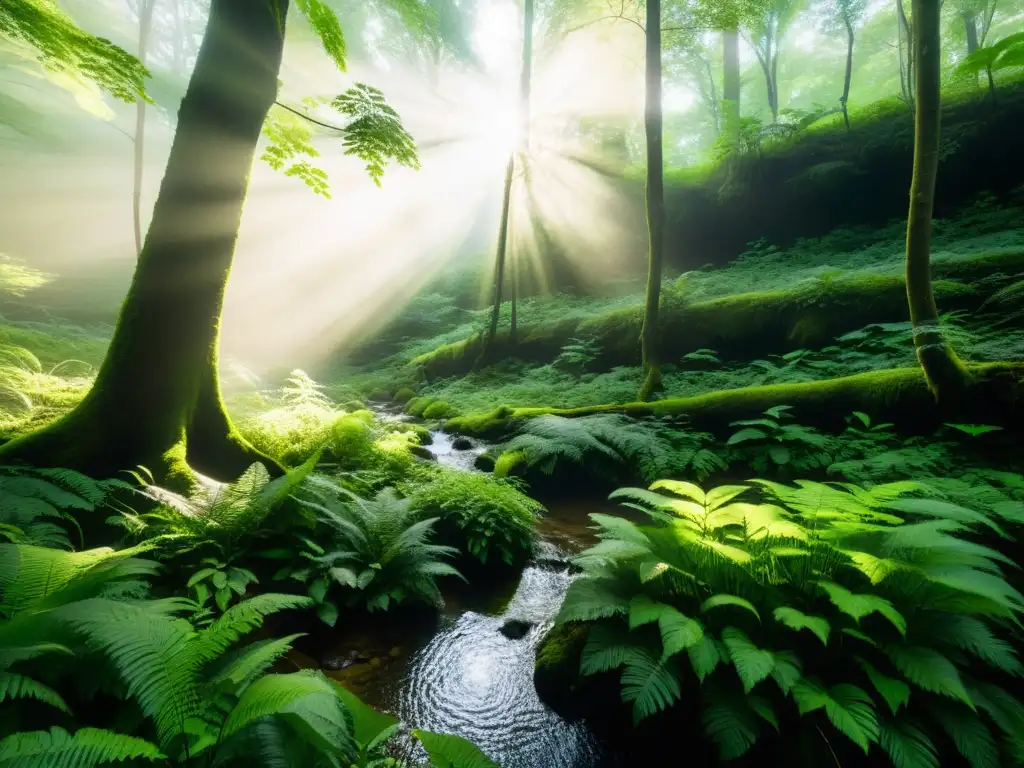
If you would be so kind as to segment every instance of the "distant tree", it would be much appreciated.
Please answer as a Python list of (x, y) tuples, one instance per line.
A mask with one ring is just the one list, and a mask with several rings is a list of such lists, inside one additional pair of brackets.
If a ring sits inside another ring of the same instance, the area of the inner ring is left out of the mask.
[(750, 19), (746, 27), (748, 41), (756, 55), (765, 79), (768, 102), (773, 122), (777, 122), (779, 113), (778, 70), (778, 57), (782, 41), (789, 25), (792, 21), (798, 7), (798, 0), (772, 0), (760, 15)]
[[(137, 256), (142, 253), (142, 238), (141, 207), (145, 138), (146, 102), (140, 99), (136, 105), (136, 125), (134, 137), (133, 215), (134, 232)], [(140, 62), (145, 65), (156, 0), (139, 0), (137, 9), (138, 23), (138, 44), (137, 55)]]
[(913, 25), (915, 84), (915, 134), (914, 157), (906, 242), (906, 287), (917, 355), (930, 388), (938, 400), (954, 399), (962, 392), (969, 375), (942, 333), (931, 281), (930, 249), (934, 196), (938, 171), (941, 99), (941, 63), (940, 0), (913, 0)]
[(897, 39), (900, 69), (901, 98), (913, 114), (915, 107), (915, 43), (914, 39), (915, 29), (907, 15), (904, 0), (895, 0), (897, 13)]
[(840, 103), (846, 127), (849, 131), (850, 123), (848, 105), (853, 69), (853, 58), (856, 28), (865, 14), (869, 0), (822, 0), (820, 10), (825, 31), (831, 34), (841, 33), (846, 35), (847, 48), (843, 88)]
[[(163, 481), (188, 482), (193, 469), (218, 479), (236, 479), (254, 460), (275, 463), (258, 453), (235, 429), (222, 402), (218, 373), (218, 344), (220, 315), (253, 160), (265, 118), (277, 98), (289, 0), (212, 0), (207, 28), (188, 88), (180, 107), (174, 140), (146, 239), (109, 348), (92, 389), (77, 407), (53, 425), (0, 446), (0, 462), (67, 467), (102, 478), (143, 464)], [(347, 150), (365, 161), (372, 176), (388, 159), (407, 157), (410, 139), (394, 127), (377, 92), (364, 86), (359, 92), (343, 94), (334, 100), (342, 111), (353, 101), (366, 100), (374, 110), (348, 124)], [(339, 68), (345, 65), (344, 37), (336, 17), (320, 0), (296, 0)]]

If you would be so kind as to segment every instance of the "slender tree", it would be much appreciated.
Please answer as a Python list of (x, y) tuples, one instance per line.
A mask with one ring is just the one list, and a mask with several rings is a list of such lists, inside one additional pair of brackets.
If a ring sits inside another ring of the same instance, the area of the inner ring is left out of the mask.
[(897, 37), (900, 68), (901, 96), (912, 114), (914, 110), (915, 74), (915, 47), (914, 43), (915, 25), (912, 25), (905, 9), (904, 0), (896, 0), (898, 33)]
[(968, 373), (942, 334), (931, 281), (930, 248), (933, 206), (938, 167), (940, 128), (941, 41), (940, 28), (940, 0), (913, 0), (913, 29), (915, 69), (915, 146), (906, 243), (906, 287), (917, 355), (930, 388), (938, 400), (953, 399), (961, 393), (968, 380)]
[[(136, 104), (136, 125), (134, 139), (133, 217), (134, 232), (137, 255), (141, 254), (143, 244), (142, 240), (141, 207), (144, 155), (146, 104), (144, 100), (138, 100)], [(140, 0), (138, 10), (139, 21), (138, 44), (138, 59), (145, 66), (147, 55), (147, 50), (156, 0)]]
[(517, 335), (517, 290), (518, 272), (515, 254), (508, 258), (508, 243), (511, 199), (511, 190), (516, 168), (516, 155), (519, 154), (522, 166), (525, 171), (526, 156), (529, 146), (529, 130), (533, 48), (533, 30), (535, 18), (534, 0), (524, 0), (524, 30), (519, 88), (519, 118), (520, 122), (516, 147), (510, 152), (505, 171), (501, 212), (496, 250), (494, 276), (489, 324), (485, 334), (478, 359), (478, 366), (487, 363), (498, 328), (505, 285), (506, 266), (510, 274), (511, 313), (510, 322), (510, 340), (514, 345)]
[(850, 122), (848, 104), (852, 80), (855, 37), (855, 31), (866, 11), (869, 0), (824, 0), (822, 13), (825, 31), (834, 34), (844, 34), (847, 46), (842, 94), (839, 99), (846, 129), (850, 130)]
[[(72, 412), (48, 427), (0, 447), (0, 463), (23, 462), (36, 465), (70, 467), (95, 476), (108, 476), (143, 464), (161, 479), (189, 481), (191, 468), (219, 479), (235, 478), (255, 459), (275, 464), (258, 453), (235, 430), (222, 401), (218, 376), (218, 341), (220, 316), (254, 155), (265, 119), (276, 99), (289, 0), (212, 0), (206, 32), (178, 116), (177, 128), (146, 239), (109, 348), (91, 391)], [(302, 0), (296, 4), (306, 13), (334, 61), (344, 64), (341, 30), (334, 15), (318, 0)], [(383, 138), (366, 119), (351, 123), (348, 138), (359, 152), (371, 147), (378, 168)]]
[(739, 52), (739, 28), (737, 26), (722, 31), (723, 55), (723, 96), (724, 106), (723, 111), (727, 130), (733, 133), (738, 132), (739, 125), (741, 90), (741, 76)]
[(646, 188), (646, 208), (649, 240), (648, 267), (644, 316), (641, 334), (641, 349), (644, 378), (639, 394), (641, 400), (648, 400), (653, 393), (662, 388), (659, 347), (659, 311), (663, 265), (664, 211), (663, 141), (661, 0), (647, 0), (645, 31), (645, 126), (647, 165)]
[(764, 76), (767, 93), (767, 98), (773, 121), (777, 122), (779, 111), (778, 71), (778, 59), (780, 47), (788, 26), (795, 14), (797, 4), (796, 0), (773, 0), (763, 13), (749, 22), (748, 29), (748, 41), (756, 55)]

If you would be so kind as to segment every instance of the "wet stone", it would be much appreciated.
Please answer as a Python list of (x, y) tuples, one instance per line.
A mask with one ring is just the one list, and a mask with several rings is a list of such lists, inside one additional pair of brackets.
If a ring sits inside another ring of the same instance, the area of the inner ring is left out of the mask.
[(499, 631), (507, 638), (515, 640), (521, 639), (527, 635), (533, 626), (531, 622), (515, 619), (509, 619), (501, 626)]
[(452, 449), (461, 451), (468, 450), (474, 448), (473, 442), (467, 437), (460, 436), (455, 438), (452, 444)]

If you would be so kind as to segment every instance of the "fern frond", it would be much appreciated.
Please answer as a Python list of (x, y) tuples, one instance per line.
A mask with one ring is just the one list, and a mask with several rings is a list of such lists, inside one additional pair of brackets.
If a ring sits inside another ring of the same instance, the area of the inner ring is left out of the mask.
[(672, 706), (681, 696), (680, 680), (681, 676), (674, 659), (659, 659), (656, 655), (645, 649), (632, 649), (626, 656), (621, 681), (622, 685), (621, 694), (624, 702), (633, 704), (633, 719), (635, 723)]
[(310, 597), (270, 593), (252, 597), (231, 607), (209, 627), (200, 633), (199, 642), (203, 648), (203, 654), (208, 658), (214, 658), (245, 634), (260, 626), (265, 617), (283, 610), (309, 608), (314, 604)]
[(165, 757), (155, 745), (141, 739), (109, 731), (91, 728), (83, 728), (71, 734), (57, 726), (47, 731), (37, 731), (16, 733), (0, 741), (0, 763), (6, 768), (88, 768), (107, 763), (129, 760), (159, 760)]
[(52, 706), (64, 712), (69, 712), (68, 706), (60, 695), (51, 688), (28, 677), (15, 673), (0, 671), (0, 704), (9, 699), (23, 699), (30, 698)]

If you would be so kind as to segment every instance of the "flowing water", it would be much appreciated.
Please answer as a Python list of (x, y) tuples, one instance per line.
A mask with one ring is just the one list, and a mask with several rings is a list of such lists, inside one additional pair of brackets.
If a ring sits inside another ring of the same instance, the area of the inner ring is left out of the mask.
[[(550, 628), (573, 576), (565, 561), (567, 554), (577, 551), (589, 540), (586, 513), (599, 510), (600, 504), (555, 505), (540, 527), (544, 538), (533, 562), (524, 569), (511, 596), (504, 605), (488, 607), (480, 601), (450, 600), (439, 624), (425, 631), (397, 629), (364, 645), (365, 664), (354, 665), (335, 676), (371, 703), (397, 714), (408, 727), (460, 735), (476, 744), (503, 768), (592, 768), (605, 762), (598, 741), (583, 723), (567, 723), (538, 699), (533, 680), (536, 650), (545, 632)], [(454, 447), (455, 436), (435, 430), (430, 450), (441, 464), (470, 471), (476, 457), (487, 448), (476, 441), (461, 450)], [(530, 627), (520, 639), (511, 639), (501, 632), (502, 625), (513, 619)]]

